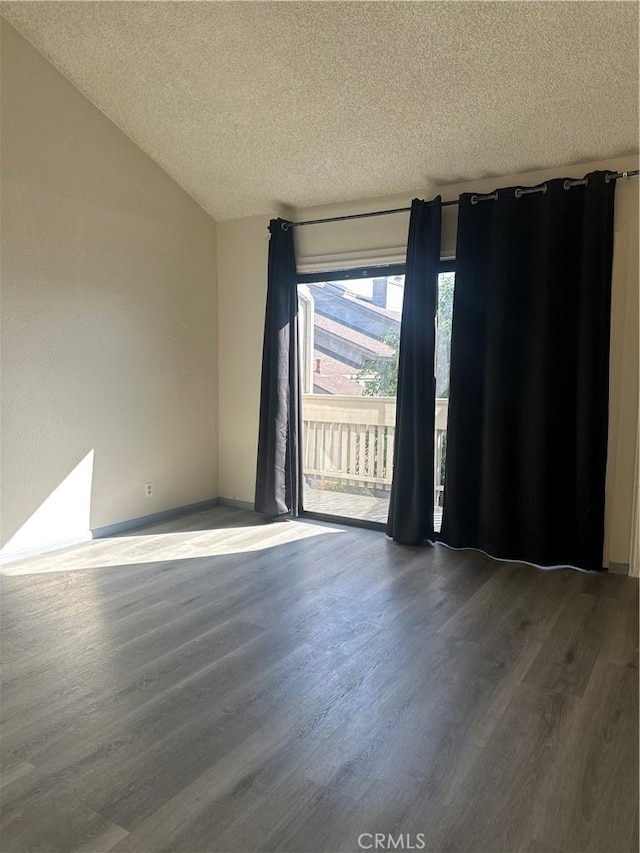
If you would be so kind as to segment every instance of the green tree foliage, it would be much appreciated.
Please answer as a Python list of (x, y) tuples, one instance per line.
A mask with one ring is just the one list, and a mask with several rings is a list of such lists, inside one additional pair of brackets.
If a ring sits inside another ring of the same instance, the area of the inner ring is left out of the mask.
[(392, 354), (388, 356), (376, 356), (367, 360), (356, 376), (358, 380), (363, 383), (363, 396), (395, 396), (397, 392), (397, 384), (399, 341), (399, 332), (388, 332), (381, 341), (392, 349)]
[[(436, 398), (449, 398), (449, 367), (455, 274), (453, 273), (444, 273), (439, 276), (439, 283), (435, 363), (436, 387)], [(383, 342), (394, 351), (388, 356), (377, 356), (367, 360), (357, 375), (357, 380), (363, 383), (363, 396), (395, 396), (397, 392), (397, 381), (399, 346), (399, 333), (391, 332), (383, 337)]]

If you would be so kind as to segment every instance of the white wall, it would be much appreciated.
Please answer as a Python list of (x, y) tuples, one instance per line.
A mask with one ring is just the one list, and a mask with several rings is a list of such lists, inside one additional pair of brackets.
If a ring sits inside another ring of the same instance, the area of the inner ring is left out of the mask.
[[(2, 26), (2, 544), (8, 553), (86, 536), (88, 530), (217, 496), (217, 380), (215, 223), (189, 196), (41, 56), (4, 20)], [(154, 496), (145, 499), (142, 484), (153, 480)]]
[[(219, 344), (219, 438), (220, 496), (253, 502), (266, 279), (268, 215), (218, 223)], [(637, 435), (638, 383), (638, 180), (619, 181), (616, 193), (616, 240), (613, 284), (611, 417), (607, 498), (607, 536), (604, 559), (612, 562), (629, 563), (634, 464)], [(317, 270), (405, 260), (408, 214), (397, 215), (299, 228), (295, 233), (299, 269)], [(595, 169), (627, 170), (638, 168), (638, 157), (626, 157), (562, 168), (502, 177), (428, 190), (416, 189), (414, 196), (429, 198), (440, 192), (444, 199), (454, 199), (463, 191), (487, 192), (501, 186), (517, 184), (532, 185), (561, 175), (579, 177)], [(283, 211), (281, 215), (298, 220), (408, 206), (411, 196), (397, 196), (296, 211)], [(443, 256), (454, 256), (457, 207), (444, 209)]]

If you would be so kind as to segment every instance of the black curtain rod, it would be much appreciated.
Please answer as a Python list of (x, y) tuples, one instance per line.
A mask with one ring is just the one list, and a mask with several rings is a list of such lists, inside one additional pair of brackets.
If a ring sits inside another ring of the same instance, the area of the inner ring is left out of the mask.
[[(381, 216), (411, 211), (411, 207), (392, 209), (312, 220), (283, 223), (283, 228), (313, 225), (331, 222), (344, 221)], [(611, 173), (606, 176), (605, 180), (609, 181), (624, 178), (636, 177), (640, 174), (640, 170), (632, 170), (623, 172)], [(546, 191), (546, 184), (542, 184), (536, 187), (517, 189), (516, 193), (518, 197), (529, 193)], [(479, 194), (472, 196), (472, 201), (493, 200), (497, 199), (497, 193), (490, 194)], [(565, 189), (569, 189), (571, 186), (582, 185), (586, 183), (586, 179), (569, 179), (565, 181)], [(459, 205), (459, 200), (455, 200), (442, 202), (442, 207)]]

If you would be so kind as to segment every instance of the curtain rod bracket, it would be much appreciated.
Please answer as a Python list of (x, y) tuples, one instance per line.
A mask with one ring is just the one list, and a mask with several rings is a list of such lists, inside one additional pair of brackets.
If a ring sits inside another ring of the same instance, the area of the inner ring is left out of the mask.
[(640, 170), (630, 170), (621, 172), (611, 173), (607, 173), (604, 179), (606, 183), (608, 183), (613, 180), (616, 180), (620, 178), (627, 178), (636, 177), (640, 175)]

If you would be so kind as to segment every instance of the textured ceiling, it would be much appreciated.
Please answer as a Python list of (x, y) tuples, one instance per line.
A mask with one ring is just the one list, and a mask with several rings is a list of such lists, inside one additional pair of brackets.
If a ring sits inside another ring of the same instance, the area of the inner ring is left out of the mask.
[(634, 2), (289, 2), (1, 2), (0, 12), (83, 92), (216, 218), (223, 219), (273, 211), (283, 204), (298, 207), (397, 193), (432, 189), (435, 185), (635, 152), (638, 147), (638, 5)]

